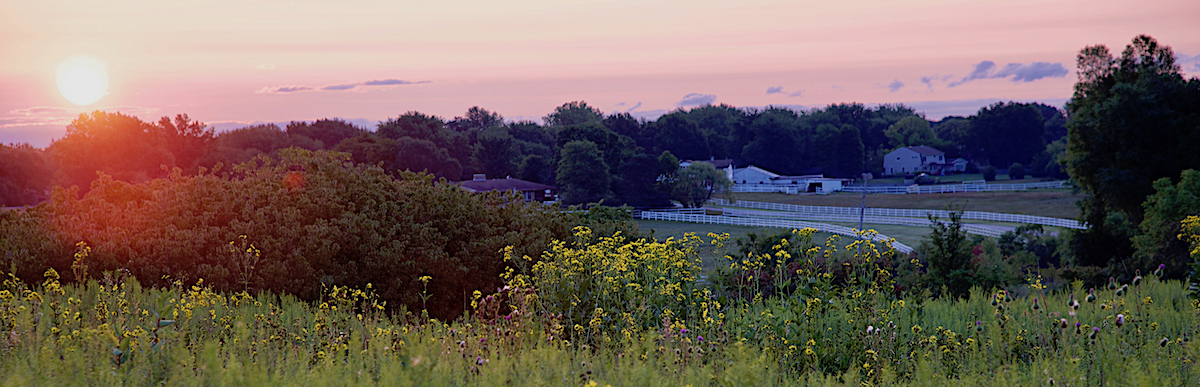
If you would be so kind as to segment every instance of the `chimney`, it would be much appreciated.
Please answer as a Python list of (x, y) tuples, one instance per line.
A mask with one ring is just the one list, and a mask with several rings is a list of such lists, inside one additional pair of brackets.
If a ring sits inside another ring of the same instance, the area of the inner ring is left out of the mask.
[(485, 181), (486, 179), (486, 175), (484, 174), (473, 174), (473, 181)]

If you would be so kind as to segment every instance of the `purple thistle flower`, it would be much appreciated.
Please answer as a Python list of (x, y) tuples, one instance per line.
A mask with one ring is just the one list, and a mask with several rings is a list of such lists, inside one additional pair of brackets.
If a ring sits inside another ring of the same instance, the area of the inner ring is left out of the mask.
[(685, 328), (682, 328), (680, 331), (681, 334), (686, 335), (688, 332), (689, 331)]
[(703, 336), (698, 336), (697, 338), (698, 342), (701, 342), (701, 344), (704, 340)]
[(1118, 314), (1116, 317), (1115, 323), (1118, 328), (1125, 324), (1125, 316), (1122, 314)]

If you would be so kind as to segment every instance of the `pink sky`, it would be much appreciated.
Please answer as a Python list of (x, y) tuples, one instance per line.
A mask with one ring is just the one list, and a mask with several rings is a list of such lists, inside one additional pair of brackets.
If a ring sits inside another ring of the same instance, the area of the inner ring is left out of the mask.
[[(1117, 53), (1137, 34), (1148, 34), (1175, 49), (1187, 74), (1200, 75), (1200, 2), (1194, 1), (738, 1), (391, 1), (343, 3), (320, 1), (214, 1), (197, 2), (50, 0), (0, 3), (0, 142), (26, 142), (46, 147), (78, 113), (93, 110), (120, 111), (150, 120), (180, 112), (223, 129), (249, 123), (338, 117), (371, 123), (414, 110), (450, 118), (478, 105), (513, 119), (538, 119), (567, 101), (582, 100), (607, 112), (624, 111), (651, 117), (690, 103), (714, 102), (742, 106), (788, 105), (813, 107), (842, 102), (908, 103), (934, 120), (949, 114), (968, 115), (994, 100), (1041, 101), (1060, 106), (1072, 93), (1075, 54), (1086, 45), (1104, 44)], [(54, 73), (58, 63), (83, 54), (107, 66), (110, 93), (90, 106), (76, 106), (59, 94)], [(983, 61), (993, 61), (996, 67), (969, 78)], [(292, 87), (311, 90), (277, 93)]]

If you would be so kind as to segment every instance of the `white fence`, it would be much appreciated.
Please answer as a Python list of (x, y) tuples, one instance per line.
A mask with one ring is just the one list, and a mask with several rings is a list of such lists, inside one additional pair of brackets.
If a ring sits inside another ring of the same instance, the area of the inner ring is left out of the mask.
[[(853, 228), (821, 223), (808, 222), (796, 220), (756, 218), (727, 216), (692, 214), (678, 212), (656, 211), (642, 211), (640, 215), (642, 219), (653, 220), (666, 220), (680, 222), (711, 224), (724, 224), (740, 226), (765, 227), (777, 227), (794, 229), (807, 228), (814, 228), (820, 231), (836, 234), (858, 237)], [(913, 252), (913, 248), (900, 242), (890, 241), (892, 248), (899, 252), (906, 254)], [(876, 235), (872, 240), (887, 245), (890, 239), (885, 235)]]
[(734, 184), (731, 190), (736, 193), (776, 193), (795, 194), (807, 192), (806, 190), (807, 186), (791, 185), (755, 184)]
[[(808, 214), (848, 215), (854, 217), (856, 222), (861, 208), (853, 207), (809, 206), (775, 203), (740, 201), (733, 203), (723, 199), (711, 199), (710, 203), (721, 206), (782, 211), (793, 213)], [(1088, 229), (1087, 225), (1077, 220), (1029, 215), (973, 211), (964, 211), (961, 219), (1031, 224), (1077, 229)], [(936, 217), (945, 219), (949, 217), (949, 211), (941, 210), (914, 209), (866, 208), (862, 215), (871, 217), (916, 218), (925, 220), (928, 225), (927, 216), (931, 214)], [(884, 223), (888, 224), (903, 224), (901, 223)]]
[(900, 186), (846, 186), (841, 189), (845, 192), (880, 194), (906, 194), (910, 193), (919, 194), (942, 193), (975, 192), (1014, 191), (1019, 191), (1035, 189), (1054, 189), (1067, 188), (1066, 181), (1053, 181), (1051, 182), (1013, 184), (947, 184), (922, 186), (918, 185)]

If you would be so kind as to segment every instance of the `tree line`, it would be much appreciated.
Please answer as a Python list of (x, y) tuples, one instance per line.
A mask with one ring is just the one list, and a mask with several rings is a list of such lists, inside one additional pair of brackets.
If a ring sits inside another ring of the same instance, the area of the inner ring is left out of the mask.
[(414, 111), (380, 122), (371, 130), (336, 119), (249, 126), (219, 133), (183, 113), (148, 123), (129, 115), (99, 111), (81, 115), (68, 126), (66, 134), (44, 150), (25, 145), (0, 146), (0, 203), (7, 205), (33, 204), (52, 185), (79, 186), (84, 193), (100, 171), (120, 181), (137, 182), (165, 176), (175, 167), (190, 175), (222, 165), (231, 166), (292, 147), (348, 152), (355, 162), (381, 166), (386, 172), (423, 171), (453, 181), (466, 180), (479, 172), (492, 178), (513, 177), (560, 187), (568, 204), (595, 202), (650, 207), (680, 198), (679, 191), (687, 188), (663, 184), (663, 177), (677, 172), (668, 160), (734, 159), (738, 166), (754, 165), (783, 175), (818, 174), (834, 177), (855, 177), (864, 172), (883, 173), (882, 156), (900, 146), (929, 145), (947, 152), (949, 157), (966, 157), (982, 165), (1006, 166), (1023, 162), (1035, 176), (1063, 176), (1056, 159), (1065, 149), (1065, 114), (1056, 108), (1041, 104), (999, 103), (982, 108), (976, 115), (930, 122), (908, 106), (887, 104), (871, 107), (856, 103), (842, 103), (800, 112), (777, 107), (758, 109), (718, 105), (676, 110), (654, 120), (638, 119), (627, 113), (606, 114), (582, 101), (560, 105), (539, 123), (527, 120), (508, 122), (498, 113), (474, 106), (463, 115), (449, 119)]

